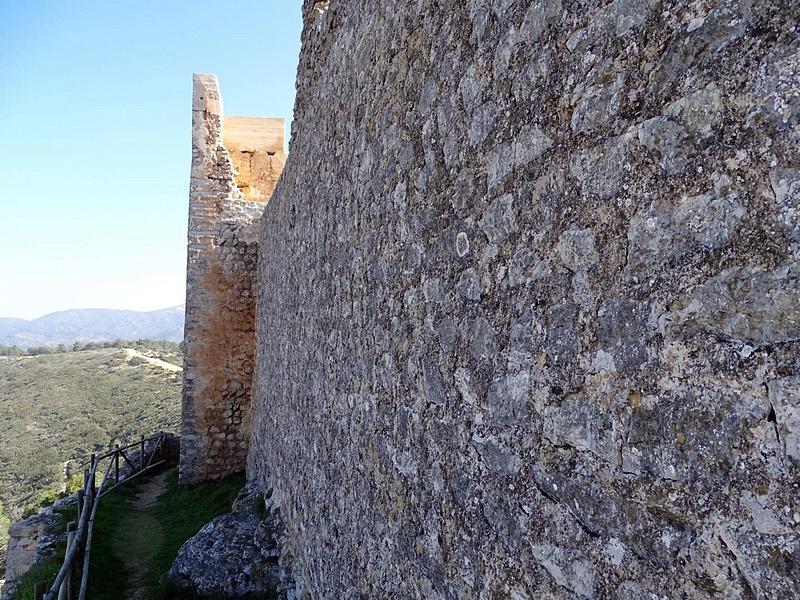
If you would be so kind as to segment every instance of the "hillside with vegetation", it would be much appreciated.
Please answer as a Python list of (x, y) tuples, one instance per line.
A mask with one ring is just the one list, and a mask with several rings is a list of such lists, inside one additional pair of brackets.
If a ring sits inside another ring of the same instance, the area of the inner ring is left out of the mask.
[[(107, 348), (100, 346), (89, 350), (61, 351), (54, 349), (30, 348), (35, 355), (15, 356), (0, 356), (0, 504), (4, 515), (14, 521), (61, 492), (70, 475), (82, 473), (81, 466), (93, 452), (102, 452), (117, 443), (125, 444), (158, 431), (179, 431), (181, 376), (179, 365), (182, 360), (177, 343), (142, 340), (138, 343), (119, 340)], [(0, 543), (4, 552), (6, 526), (0, 530)]]

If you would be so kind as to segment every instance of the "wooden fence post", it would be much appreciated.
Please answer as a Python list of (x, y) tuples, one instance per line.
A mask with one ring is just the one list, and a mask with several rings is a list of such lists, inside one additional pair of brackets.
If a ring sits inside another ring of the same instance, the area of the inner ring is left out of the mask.
[(96, 497), (96, 490), (95, 486), (96, 482), (95, 480), (96, 466), (97, 461), (96, 454), (93, 453), (91, 456), (91, 463), (92, 467), (90, 477), (90, 486), (91, 492), (92, 502), (93, 504)]
[[(73, 561), (68, 578), (68, 600), (75, 600), (77, 595), (78, 588), (76, 578), (77, 556)], [(77, 522), (73, 526), (73, 531), (68, 536), (68, 548), (73, 544), (77, 533)], [(68, 532), (69, 530), (69, 524), (68, 526)]]
[(145, 441), (144, 435), (142, 435), (140, 445), (141, 443), (140, 453), (141, 471), (144, 471), (145, 467)]
[[(79, 549), (79, 553), (82, 559), (84, 556), (88, 538), (88, 518), (84, 525), (80, 542)], [(87, 515), (91, 515), (92, 505), (92, 500), (91, 496), (86, 497), (84, 493), (84, 502), (88, 502), (90, 503), (87, 509)]]
[(115, 452), (114, 456), (115, 466), (115, 484), (119, 484), (119, 456), (120, 448), (119, 444), (115, 444)]
[[(75, 580), (75, 562), (73, 558), (66, 576), (59, 589), (58, 600), (74, 600), (75, 596), (74, 582)], [(68, 522), (67, 527), (68, 534), (67, 541), (67, 553), (74, 542), (77, 526), (76, 522)]]
[(46, 592), (46, 582), (40, 581), (35, 584), (34, 589), (34, 600), (43, 600), (44, 596)]

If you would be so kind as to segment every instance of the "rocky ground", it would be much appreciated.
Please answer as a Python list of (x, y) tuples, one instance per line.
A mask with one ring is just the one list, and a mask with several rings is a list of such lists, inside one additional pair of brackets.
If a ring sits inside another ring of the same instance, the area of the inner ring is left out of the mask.
[(184, 544), (168, 575), (178, 589), (191, 592), (203, 597), (216, 596), (231, 598), (286, 598), (285, 588), (279, 593), (276, 589), (292, 587), (279, 565), (280, 549), (282, 545), (280, 515), (273, 511), (272, 501), (264, 498), (259, 489), (251, 484), (243, 489), (233, 506), (231, 512), (221, 515), (202, 528), (198, 534)]

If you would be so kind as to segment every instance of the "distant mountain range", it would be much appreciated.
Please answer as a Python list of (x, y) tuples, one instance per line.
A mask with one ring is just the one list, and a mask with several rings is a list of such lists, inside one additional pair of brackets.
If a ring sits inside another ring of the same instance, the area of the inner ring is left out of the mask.
[(155, 311), (141, 312), (126, 310), (102, 309), (74, 309), (52, 313), (34, 320), (0, 317), (0, 344), (11, 346), (16, 345), (24, 349), (33, 346), (71, 344), (76, 341), (82, 342), (144, 339), (182, 341), (183, 335), (185, 306), (181, 305)]

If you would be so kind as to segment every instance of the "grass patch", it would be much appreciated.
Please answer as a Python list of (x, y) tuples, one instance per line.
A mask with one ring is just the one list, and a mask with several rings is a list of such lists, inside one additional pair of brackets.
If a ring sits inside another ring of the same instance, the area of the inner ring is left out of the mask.
[[(95, 519), (91, 553), (90, 577), (86, 597), (95, 600), (115, 600), (126, 597), (126, 591), (133, 586), (148, 590), (147, 600), (183, 599), (188, 600), (196, 597), (175, 591), (164, 577), (174, 561), (182, 544), (198, 532), (201, 527), (219, 515), (230, 510), (232, 502), (245, 483), (245, 473), (236, 474), (220, 481), (203, 483), (189, 488), (178, 487), (177, 468), (173, 465), (168, 465), (122, 484), (101, 499)], [(66, 542), (58, 544), (55, 555), (38, 565), (20, 579), (14, 600), (33, 600), (33, 590), (35, 582), (44, 580), (51, 586), (63, 562)], [(155, 505), (144, 509), (136, 509), (132, 504), (144, 482), (167, 471), (166, 490)], [(77, 521), (77, 509), (73, 507), (61, 511), (64, 531), (68, 521)], [(142, 575), (134, 580), (130, 576), (132, 567)]]
[[(237, 474), (216, 482), (206, 482), (190, 488), (179, 488), (177, 482), (177, 469), (173, 468), (168, 474), (166, 490), (154, 506), (141, 510), (134, 509), (131, 505), (143, 480), (134, 480), (102, 498), (96, 517), (90, 569), (90, 583), (87, 596), (97, 600), (125, 598), (125, 592), (132, 584), (150, 590), (148, 597), (153, 600), (185, 597), (175, 593), (164, 579), (183, 543), (198, 532), (201, 527), (220, 514), (229, 511), (233, 500), (245, 483), (245, 474)], [(133, 583), (125, 566), (141, 569), (142, 576)]]
[(131, 504), (144, 477), (150, 477), (148, 474), (122, 484), (112, 492), (102, 497), (95, 517), (91, 550), (87, 598), (124, 598), (129, 580), (124, 561), (125, 553), (119, 550), (117, 539), (117, 530), (119, 522), (127, 518), (134, 510)]

